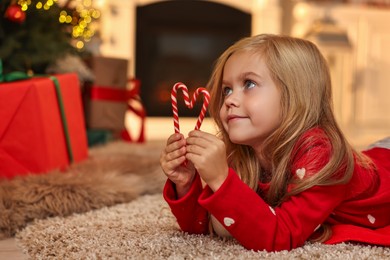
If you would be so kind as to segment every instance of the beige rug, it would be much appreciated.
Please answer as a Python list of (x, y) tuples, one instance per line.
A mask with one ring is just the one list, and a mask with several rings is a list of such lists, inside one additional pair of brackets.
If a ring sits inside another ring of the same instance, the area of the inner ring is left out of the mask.
[(81, 214), (76, 214), (66, 217), (57, 217), (36, 221), (23, 230), (16, 234), (17, 242), (25, 254), (29, 255), (33, 259), (333, 259), (390, 259), (390, 248), (377, 247), (347, 244), (328, 246), (320, 244), (307, 244), (303, 247), (288, 252), (284, 251), (276, 253), (256, 252), (246, 250), (233, 240), (225, 240), (199, 235), (189, 235), (180, 231), (160, 193), (153, 195), (145, 195), (129, 203), (121, 204)]
[(303, 247), (289, 252), (285, 251), (276, 253), (254, 252), (246, 250), (233, 240), (223, 240), (206, 236), (189, 235), (180, 231), (175, 220), (161, 195), (165, 178), (159, 166), (159, 157), (164, 142), (149, 142), (145, 144), (131, 144), (119, 142), (114, 142), (107, 145), (91, 149), (89, 158), (81, 163), (73, 165), (64, 173), (56, 172), (40, 175), (33, 175), (8, 181), (0, 181), (0, 239), (16, 235), (17, 244), (30, 259), (344, 259), (390, 259), (390, 248), (345, 244), (330, 246), (318, 244), (308, 244)]

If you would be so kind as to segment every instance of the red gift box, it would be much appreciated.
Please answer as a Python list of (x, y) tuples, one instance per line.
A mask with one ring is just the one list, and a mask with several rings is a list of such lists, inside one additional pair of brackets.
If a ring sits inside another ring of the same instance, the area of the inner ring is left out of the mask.
[[(15, 176), (30, 173), (43, 173), (55, 169), (63, 169), (71, 163), (80, 161), (88, 157), (86, 131), (78, 77), (75, 73), (56, 75), (59, 84), (60, 94), (58, 98), (54, 82), (51, 78), (45, 77), (0, 84), (0, 177), (11, 178)], [(62, 111), (65, 121), (62, 117)]]

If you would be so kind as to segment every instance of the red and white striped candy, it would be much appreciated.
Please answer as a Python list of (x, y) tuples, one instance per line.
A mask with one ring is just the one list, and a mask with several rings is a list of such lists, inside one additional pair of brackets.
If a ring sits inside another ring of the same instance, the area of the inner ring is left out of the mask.
[(173, 86), (171, 93), (172, 108), (173, 112), (174, 126), (175, 133), (180, 133), (179, 119), (177, 103), (177, 92), (180, 88), (182, 90), (184, 97), (185, 104), (188, 108), (192, 109), (194, 105), (199, 94), (203, 94), (204, 99), (202, 108), (198, 117), (197, 124), (196, 122), (195, 130), (201, 129), (200, 128), (200, 127), (205, 116), (209, 102), (210, 96), (208, 91), (204, 88), (197, 88), (193, 95), (192, 99), (190, 100), (188, 92), (188, 89), (183, 83), (179, 82)]

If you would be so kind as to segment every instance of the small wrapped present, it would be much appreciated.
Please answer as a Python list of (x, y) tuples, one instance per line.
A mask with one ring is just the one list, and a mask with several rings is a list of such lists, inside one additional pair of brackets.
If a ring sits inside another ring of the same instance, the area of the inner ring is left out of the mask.
[(115, 135), (119, 132), (121, 140), (122, 139), (129, 142), (136, 141), (141, 143), (145, 141), (144, 129), (145, 125), (146, 112), (143, 106), (139, 95), (140, 91), (140, 81), (137, 79), (131, 79), (128, 84), (132, 86), (130, 89), (119, 89), (103, 87), (92, 87), (90, 91), (90, 99), (93, 101), (102, 101), (115, 104), (124, 104), (126, 108), (126, 112), (132, 112), (141, 119), (141, 128), (139, 133), (139, 137), (135, 140), (130, 136), (129, 131), (125, 127), (123, 122), (122, 128), (114, 133), (114, 137), (120, 137)]
[(80, 161), (88, 157), (86, 131), (79, 82), (76, 74), (70, 73), (48, 77), (39, 77), (0, 84), (0, 177), (12, 178), (17, 175), (23, 175), (29, 173), (44, 173), (56, 169), (65, 169), (70, 163)]
[[(144, 129), (146, 114), (140, 98), (140, 85), (141, 83), (139, 79), (128, 79), (127, 75), (128, 65), (128, 60), (115, 58), (101, 57), (94, 57), (88, 63), (95, 75), (95, 79), (93, 84), (85, 86), (84, 100), (85, 106), (88, 130), (88, 135), (91, 136), (89, 144), (93, 144), (97, 131), (111, 131), (112, 135), (114, 139), (121, 138), (126, 141), (130, 141), (145, 142)], [(138, 138), (131, 137), (128, 131), (125, 127), (125, 117), (127, 112), (132, 112), (141, 119), (141, 128)]]
[(109, 98), (105, 98), (100, 95), (99, 98), (95, 98), (97, 93), (101, 93), (103, 92), (107, 93), (111, 90), (113, 92), (118, 92), (125, 91), (128, 83), (128, 60), (115, 58), (101, 57), (94, 57), (88, 62), (95, 76), (95, 79), (92, 85), (86, 87), (87, 97), (85, 106), (86, 110), (86, 119), (88, 128), (93, 129), (122, 130), (124, 127), (125, 114), (127, 109), (127, 104), (123, 102), (117, 102)]

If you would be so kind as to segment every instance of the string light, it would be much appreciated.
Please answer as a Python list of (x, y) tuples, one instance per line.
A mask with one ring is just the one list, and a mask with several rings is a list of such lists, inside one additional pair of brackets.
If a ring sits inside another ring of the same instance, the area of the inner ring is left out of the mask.
[(19, 6), (20, 4), (22, 11), (26, 11), (27, 10), (29, 5), (31, 4), (31, 0), (19, 0), (18, 3)]
[(72, 37), (77, 40), (76, 45), (75, 43), (76, 48), (81, 49), (85, 46), (84, 42), (89, 42), (94, 35), (96, 31), (92, 28), (91, 23), (100, 17), (100, 11), (92, 7), (92, 0), (78, 0), (75, 8), (76, 12), (69, 14), (65, 11), (60, 12), (59, 22), (64, 23), (73, 24), (72, 33)]
[[(40, 9), (49, 10), (50, 8), (54, 3), (55, 2), (59, 1), (57, 0), (49, 0), (45, 1), (38, 1), (35, 6), (37, 8), (35, 9)], [(20, 5), (22, 10), (23, 11), (27, 11), (27, 10), (32, 3), (31, 0), (18, 0), (18, 5)]]
[[(79, 49), (84, 48), (86, 42), (90, 41), (95, 34), (95, 29), (91, 25), (93, 21), (99, 19), (101, 14), (99, 10), (95, 9), (92, 4), (92, 0), (76, 0), (75, 12), (69, 13), (64, 10), (61, 11), (58, 18), (58, 22), (68, 24), (72, 26), (71, 32), (72, 36), (75, 40), (75, 47)], [(35, 7), (38, 10), (48, 10), (59, 0), (50, 0), (42, 1), (44, 0), (36, 2)], [(22, 10), (25, 11), (31, 6), (32, 2), (31, 0), (18, 0), (18, 5), (20, 5)]]
[(82, 49), (84, 46), (84, 42), (82, 41), (77, 41), (76, 46), (78, 49)]

